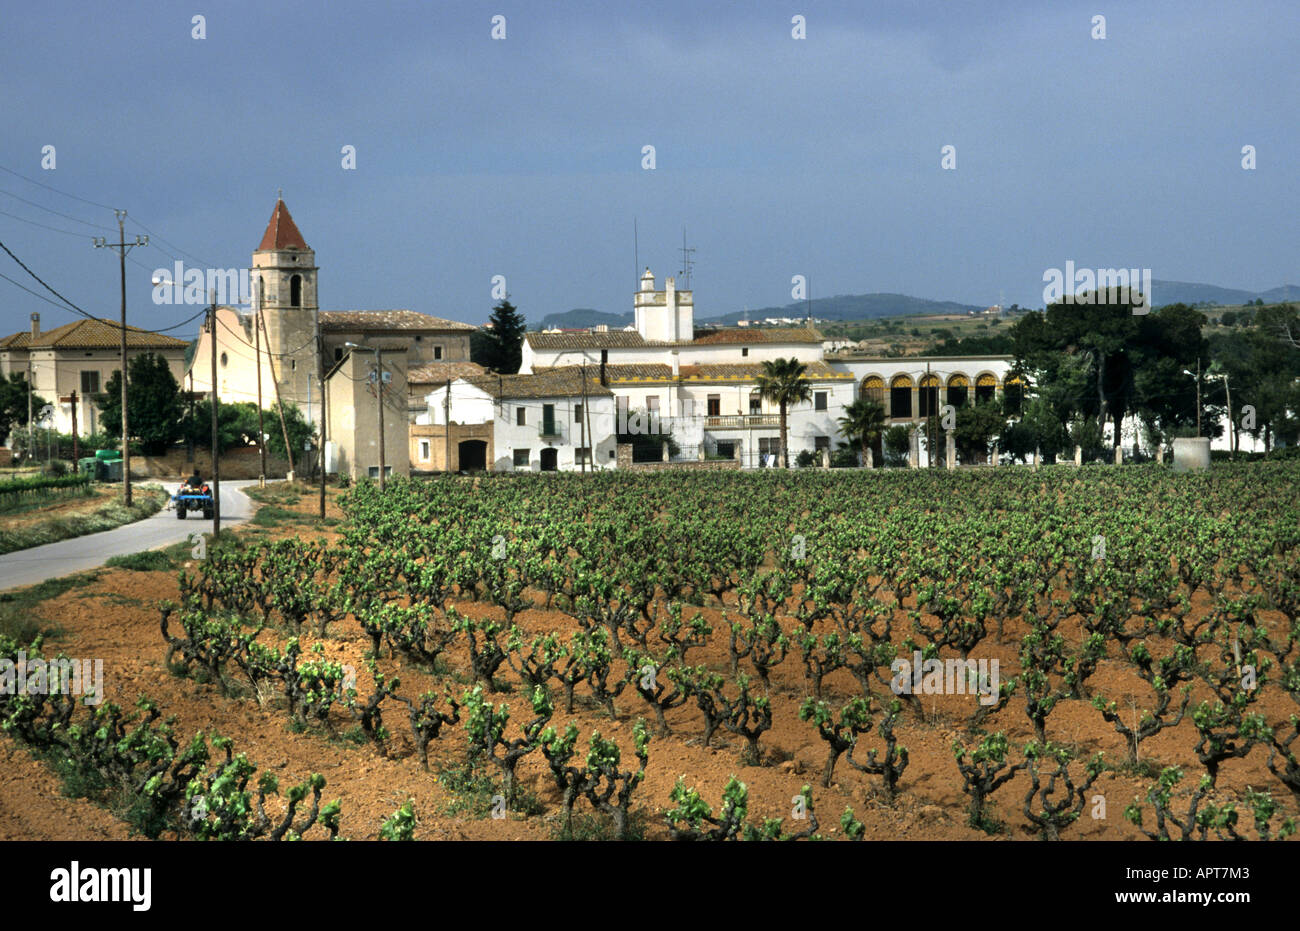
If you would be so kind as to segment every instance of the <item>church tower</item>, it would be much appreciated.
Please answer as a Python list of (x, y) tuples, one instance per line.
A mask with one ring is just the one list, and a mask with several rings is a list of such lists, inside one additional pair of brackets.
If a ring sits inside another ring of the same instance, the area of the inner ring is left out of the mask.
[[(316, 337), (318, 320), (317, 275), (314, 252), (305, 242), (282, 199), (278, 200), (262, 240), (253, 256), (251, 277), (255, 312), (264, 321), (263, 350), (271, 353), (271, 363), (283, 402), (306, 408), (310, 391), (320, 392), (319, 386), (312, 386), (308, 374), (315, 378), (317, 367)], [(313, 399), (319, 410), (319, 395)]]

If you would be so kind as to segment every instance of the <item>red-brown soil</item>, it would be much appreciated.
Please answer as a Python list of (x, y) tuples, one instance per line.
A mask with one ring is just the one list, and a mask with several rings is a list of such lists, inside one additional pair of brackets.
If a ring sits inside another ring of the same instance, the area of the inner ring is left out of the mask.
[[(318, 771), (328, 780), (324, 798), (342, 800), (342, 836), (373, 840), (382, 822), (409, 796), (418, 817), (417, 839), (550, 839), (560, 801), (540, 752), (528, 756), (519, 767), (520, 783), (544, 803), (547, 814), (497, 821), (444, 813), (453, 796), (435, 779), (440, 763), (463, 760), (465, 744), (462, 728), (449, 726), (429, 748), (431, 771), (424, 772), (414, 753), (403, 705), (386, 704), (385, 723), (393, 734), (389, 759), (370, 746), (314, 732), (293, 733), (281, 698), (222, 697), (215, 686), (167, 672), (156, 602), (178, 596), (175, 573), (104, 570), (96, 581), (42, 605), (43, 614), (64, 633), (46, 651), (103, 659), (106, 698), (126, 706), (145, 693), (176, 718), (182, 739), (199, 730), (227, 735), (261, 770), (277, 773), (284, 787)], [(814, 726), (798, 719), (797, 710), (807, 692), (798, 653), (794, 651), (773, 673), (774, 726), (761, 739), (764, 766), (743, 766), (738, 759), (744, 741), (720, 729), (711, 748), (701, 746), (701, 716), (693, 704), (667, 712), (673, 735), (653, 737), (645, 783), (635, 792), (633, 807), (647, 810), (650, 839), (668, 837), (660, 812), (671, 807), (669, 792), (680, 775), (717, 808), (726, 779), (734, 773), (750, 787), (750, 818), (785, 817), (790, 828), (791, 801), (805, 782), (811, 785), (823, 836), (840, 837), (839, 816), (851, 804), (869, 839), (984, 839), (990, 836), (966, 825), (966, 804), (952, 751), (954, 740), (972, 745), (963, 722), (977, 707), (972, 696), (924, 696), (925, 721), (907, 713), (897, 733), (911, 755), (896, 801), (886, 804), (878, 777), (861, 774), (840, 758), (829, 790), (819, 785), (827, 751)], [(92, 803), (60, 797), (57, 777), (8, 738), (0, 739), (0, 839), (113, 838), (127, 836), (126, 826)], [(1148, 777), (1106, 771), (1088, 795), (1105, 799), (1105, 817), (1093, 819), (1089, 803), (1078, 822), (1062, 832), (1067, 839), (1136, 839), (1143, 835), (1123, 818), (1123, 809), (1152, 782)], [(1114, 763), (1124, 760), (1123, 740), (1086, 701), (1064, 701), (1048, 720), (1048, 737), (1075, 750), (1080, 762), (1100, 750)], [(575, 712), (582, 754), (593, 728), (619, 740), (625, 768), (635, 765), (629, 728), (639, 715), (653, 725), (653, 713), (629, 687), (617, 701), (618, 721), (580, 697)], [(1269, 789), (1288, 813), (1296, 806), (1264, 766), (1265, 750), (1257, 747), (1248, 758), (1224, 763), (1219, 780), (1220, 800), (1240, 795), (1247, 786)], [(1183, 790), (1192, 788), (1201, 771), (1193, 752), (1196, 732), (1189, 721), (1142, 743), (1143, 759), (1186, 767)], [(448, 684), (457, 697), (467, 684), (468, 660), (463, 648), (447, 655), (454, 676), (433, 677), (389, 655), (385, 648), (381, 668), (401, 675), (401, 694), (412, 695)], [(327, 658), (356, 667), (358, 696), (368, 695), (371, 684), (363, 656), (370, 642), (350, 617), (326, 638)], [(1033, 838), (1021, 809), (1029, 781), (1023, 773), (994, 795), (992, 814), (1009, 826), (1001, 838)], [(1110, 660), (1088, 681), (1089, 690), (1118, 698), (1134, 692), (1143, 707), (1145, 684)], [(1033, 734), (1018, 696), (984, 726), (1007, 733), (1015, 757)], [(1003, 678), (1018, 672), (1016, 645), (1023, 631), (1008, 626), (1002, 645), (991, 634), (980, 653), (1000, 659)], [(515, 691), (491, 696), (514, 711), (508, 737), (531, 711), (516, 677), (505, 665), (499, 678)], [(711, 645), (690, 657), (725, 672), (728, 662), (718, 610), (704, 610), (716, 630)], [(529, 634), (568, 627), (568, 617), (535, 609), (517, 619)], [(829, 676), (827, 700), (836, 708), (861, 691), (846, 671)], [(1269, 720), (1282, 720), (1291, 710), (1275, 695), (1261, 702)], [(569, 720), (559, 693), (553, 723), (561, 730)], [(344, 712), (334, 712), (337, 732), (353, 725)], [(874, 733), (862, 739), (866, 750), (884, 746)], [(471, 615), (486, 609), (469, 603), (457, 606)], [(310, 514), (311, 498), (290, 507)], [(1193, 703), (1209, 696), (1203, 685), (1193, 693)], [(275, 535), (313, 530), (274, 530)], [(316, 640), (304, 634), (306, 650)]]

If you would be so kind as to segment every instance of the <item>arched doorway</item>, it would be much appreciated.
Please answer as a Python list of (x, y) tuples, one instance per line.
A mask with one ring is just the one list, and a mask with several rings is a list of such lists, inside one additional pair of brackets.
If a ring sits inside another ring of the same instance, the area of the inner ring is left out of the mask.
[(558, 467), (558, 451), (552, 447), (542, 448), (540, 455), (540, 469), (544, 472), (557, 471)]
[(487, 445), (485, 441), (479, 440), (469, 440), (458, 443), (458, 456), (459, 470), (464, 472), (477, 471), (485, 471), (487, 462)]

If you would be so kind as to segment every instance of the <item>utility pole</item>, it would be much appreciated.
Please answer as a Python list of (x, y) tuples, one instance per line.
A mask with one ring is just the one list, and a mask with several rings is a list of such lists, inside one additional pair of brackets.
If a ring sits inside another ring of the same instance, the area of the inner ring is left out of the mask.
[[(255, 341), (256, 375), (258, 420), (259, 433), (258, 438), (258, 443), (260, 462), (259, 487), (265, 487), (266, 463), (266, 436), (264, 428), (263, 401), (260, 356), (261, 329), (255, 320), (254, 327)], [(259, 306), (256, 312), (260, 321), (261, 312)]]
[(383, 373), (380, 349), (377, 345), (374, 349), (376, 370), (375, 379), (378, 416), (379, 451), (379, 465), (378, 474), (380, 492), (385, 489), (385, 435), (383, 385)]
[(452, 382), (449, 377), (446, 382), (444, 405), (444, 467), (446, 472), (451, 473), (451, 465), (450, 410), (451, 390)]
[(77, 440), (77, 390), (74, 386), (73, 393), (73, 475), (78, 472), (81, 472), (81, 463), (77, 462), (81, 454), (81, 447)]
[(1225, 370), (1223, 377), (1225, 388), (1227, 404), (1228, 408), (1230, 451), (1231, 458), (1235, 460), (1238, 442), (1237, 441), (1238, 434), (1231, 401), (1231, 396), (1229, 380), (1229, 376)]
[(220, 532), (219, 454), (218, 407), (216, 307), (215, 290), (211, 293), (208, 320), (211, 348), (211, 367), (212, 389), (211, 412), (211, 456), (213, 507), (213, 541), (218, 540)]
[(194, 465), (195, 455), (194, 412), (195, 395), (193, 383), (193, 368), (192, 365), (188, 374), (189, 380), (189, 389), (188, 393), (189, 409), (189, 421), (190, 427), (187, 440), (188, 450), (188, 459), (191, 467)]
[[(272, 378), (277, 404), (277, 408), (282, 429), (282, 435), (284, 440), (290, 474), (295, 471), (293, 455), (293, 450), (289, 441), (284, 415), (284, 409), (278, 385), (278, 380), (275, 376), (274, 368), (272, 364)], [(268, 359), (272, 358), (272, 352), (270, 348), (271, 342), (267, 332), (268, 352)], [(259, 323), (265, 332), (266, 325), (259, 312)]]
[(31, 456), (34, 435), (32, 382), (34, 376), (34, 372), (31, 358), (29, 352), (29, 368), (27, 381), (28, 421), (28, 426), (26, 448), (24, 456), (24, 465), (26, 465), (26, 459)]
[(1197, 433), (1198, 440), (1202, 435), (1202, 428), (1201, 419), (1202, 413), (1201, 390), (1201, 362), (1198, 355), (1196, 377)]
[[(119, 256), (121, 298), (120, 371), (121, 393), (121, 429), (123, 464), (123, 504), (129, 508), (132, 504), (132, 495), (130, 479), (129, 425), (128, 420), (126, 298), (125, 257), (132, 247), (148, 245), (148, 237), (136, 236), (135, 241), (129, 244), (124, 240), (124, 228), (125, 210), (115, 210), (119, 231), (119, 243), (115, 245), (106, 242), (105, 237), (96, 237), (93, 242), (96, 248), (105, 247), (113, 249)], [(215, 370), (214, 366), (214, 392), (215, 388)]]
[(319, 483), (319, 518), (324, 520), (326, 513), (326, 425), (327, 421), (325, 368), (324, 357), (324, 347), (321, 335), (319, 321), (319, 314), (316, 314), (316, 335), (317, 367), (318, 379), (322, 389), (319, 461), (320, 468)]

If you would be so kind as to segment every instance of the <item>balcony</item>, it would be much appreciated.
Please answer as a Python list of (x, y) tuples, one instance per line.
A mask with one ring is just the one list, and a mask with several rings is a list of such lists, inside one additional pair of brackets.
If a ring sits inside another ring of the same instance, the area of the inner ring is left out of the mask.
[(538, 428), (538, 433), (540, 439), (547, 440), (557, 440), (563, 438), (557, 422), (547, 422), (543, 421)]
[(779, 427), (780, 421), (779, 414), (771, 413), (767, 414), (705, 416), (703, 426), (707, 429), (747, 429)]

